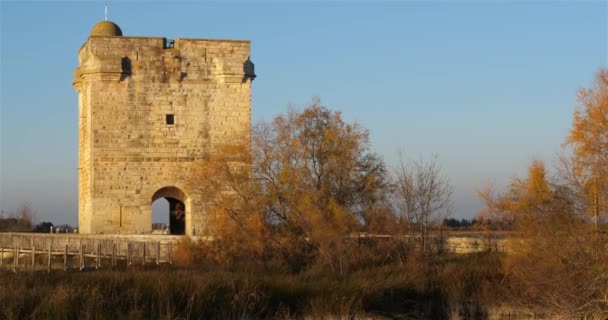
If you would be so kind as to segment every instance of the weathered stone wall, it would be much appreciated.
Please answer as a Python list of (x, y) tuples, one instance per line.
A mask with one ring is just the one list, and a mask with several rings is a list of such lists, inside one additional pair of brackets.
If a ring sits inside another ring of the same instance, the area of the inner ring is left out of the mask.
[(445, 242), (441, 244), (446, 251), (461, 254), (489, 251), (502, 252), (506, 252), (506, 239), (501, 237), (481, 236), (448, 236), (442, 240)]
[[(253, 74), (252, 65), (249, 61), (250, 45), (248, 41), (177, 39), (170, 46), (164, 38), (108, 36), (91, 36), (79, 51), (79, 67), (75, 71), (74, 85), (79, 93), (79, 233), (150, 233), (152, 223), (151, 202), (157, 190), (168, 187), (180, 190), (183, 198), (178, 199), (186, 205), (186, 234), (204, 235), (212, 232), (213, 218), (207, 215), (200, 203), (202, 196), (193, 185), (192, 176), (196, 162), (210, 153), (218, 144), (237, 143), (248, 143), (250, 138), (250, 87)], [(174, 116), (174, 124), (166, 124), (168, 114)]]

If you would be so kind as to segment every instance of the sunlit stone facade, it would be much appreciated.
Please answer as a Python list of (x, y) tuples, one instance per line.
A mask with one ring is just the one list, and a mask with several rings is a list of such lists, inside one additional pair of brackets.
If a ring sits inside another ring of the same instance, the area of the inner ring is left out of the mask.
[(197, 161), (206, 156), (218, 145), (235, 142), (246, 143), (250, 140), (251, 114), (251, 82), (255, 76), (250, 59), (250, 41), (187, 39), (170, 40), (160, 37), (125, 37), (117, 25), (108, 21), (103, 21), (94, 26), (89, 37), (79, 51), (79, 63), (74, 75), (74, 86), (79, 94), (79, 233), (150, 233), (152, 224), (151, 203), (158, 198), (166, 197), (170, 204), (172, 233), (194, 235), (208, 235), (212, 229), (213, 217), (208, 216), (200, 203), (204, 195), (198, 194), (192, 178), (192, 173)]

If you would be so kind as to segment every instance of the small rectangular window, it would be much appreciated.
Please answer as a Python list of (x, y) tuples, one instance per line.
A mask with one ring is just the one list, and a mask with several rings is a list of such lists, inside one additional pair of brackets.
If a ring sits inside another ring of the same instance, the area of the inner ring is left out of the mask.
[(166, 124), (169, 125), (173, 125), (174, 123), (174, 115), (172, 114), (167, 114), (165, 120), (166, 120)]

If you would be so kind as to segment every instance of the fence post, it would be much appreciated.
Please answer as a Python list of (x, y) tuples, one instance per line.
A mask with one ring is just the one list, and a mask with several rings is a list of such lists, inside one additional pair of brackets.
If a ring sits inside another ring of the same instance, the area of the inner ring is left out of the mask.
[(32, 271), (36, 270), (36, 249), (34, 246), (34, 239), (31, 235), (30, 238), (30, 252), (32, 255), (32, 268), (31, 266)]
[(82, 243), (80, 246), (80, 270), (83, 270), (85, 266), (84, 246)]
[(146, 260), (146, 242), (143, 242), (143, 251), (142, 262), (142, 266), (145, 266)]
[(64, 271), (67, 271), (68, 269), (68, 248), (69, 250), (68, 244), (65, 245), (64, 256)]
[[(35, 247), (32, 246), (31, 249), (31, 271), (35, 271), (35, 256), (36, 252)], [(32, 242), (33, 244), (33, 241)]]
[(52, 244), (49, 243), (48, 248), (48, 252), (47, 269), (47, 273), (50, 273), (51, 269), (51, 262), (52, 248)]
[(100, 268), (101, 262), (101, 243), (99, 242), (98, 241), (97, 246), (96, 259), (97, 257), (96, 263), (96, 267), (97, 269)]
[(168, 254), (168, 260), (169, 264), (172, 264), (172, 243), (169, 243)]
[(159, 265), (160, 261), (160, 242), (159, 240), (156, 244), (156, 265)]
[(131, 266), (132, 260), (132, 244), (133, 243), (129, 242), (127, 244), (127, 265), (128, 267)]
[(18, 270), (19, 260), (19, 247), (15, 247), (14, 262), (14, 270), (16, 271)]
[(111, 262), (111, 266), (114, 267), (116, 266), (116, 245), (113, 241), (112, 243), (112, 251)]

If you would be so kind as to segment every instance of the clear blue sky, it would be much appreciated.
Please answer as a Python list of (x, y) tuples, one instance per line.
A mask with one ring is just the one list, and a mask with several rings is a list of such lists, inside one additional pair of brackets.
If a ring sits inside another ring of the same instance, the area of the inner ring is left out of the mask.
[[(319, 96), (326, 106), (342, 111), (346, 120), (358, 122), (370, 130), (374, 149), (390, 164), (395, 162), (399, 151), (411, 158), (427, 157), (434, 153), (438, 154), (444, 170), (455, 186), (455, 217), (473, 217), (480, 206), (475, 191), (491, 181), (503, 187), (513, 175), (523, 175), (530, 160), (541, 159), (552, 165), (570, 126), (577, 88), (591, 86), (596, 70), (608, 63), (608, 9), (606, 1), (371, 1), (288, 1), (170, 2), (110, 1), (109, 18), (120, 26), (125, 36), (149, 36), (205, 38), (248, 39), (252, 41), (252, 57), (258, 76), (252, 87), (253, 121), (268, 119), (285, 110), (288, 104), (303, 106), (314, 96)], [(103, 18), (103, 1), (79, 2), (1, 1), (0, 208), (7, 214), (26, 202), (37, 211), (37, 220), (77, 225), (77, 94), (71, 85), (79, 48), (86, 40), (91, 27)]]

